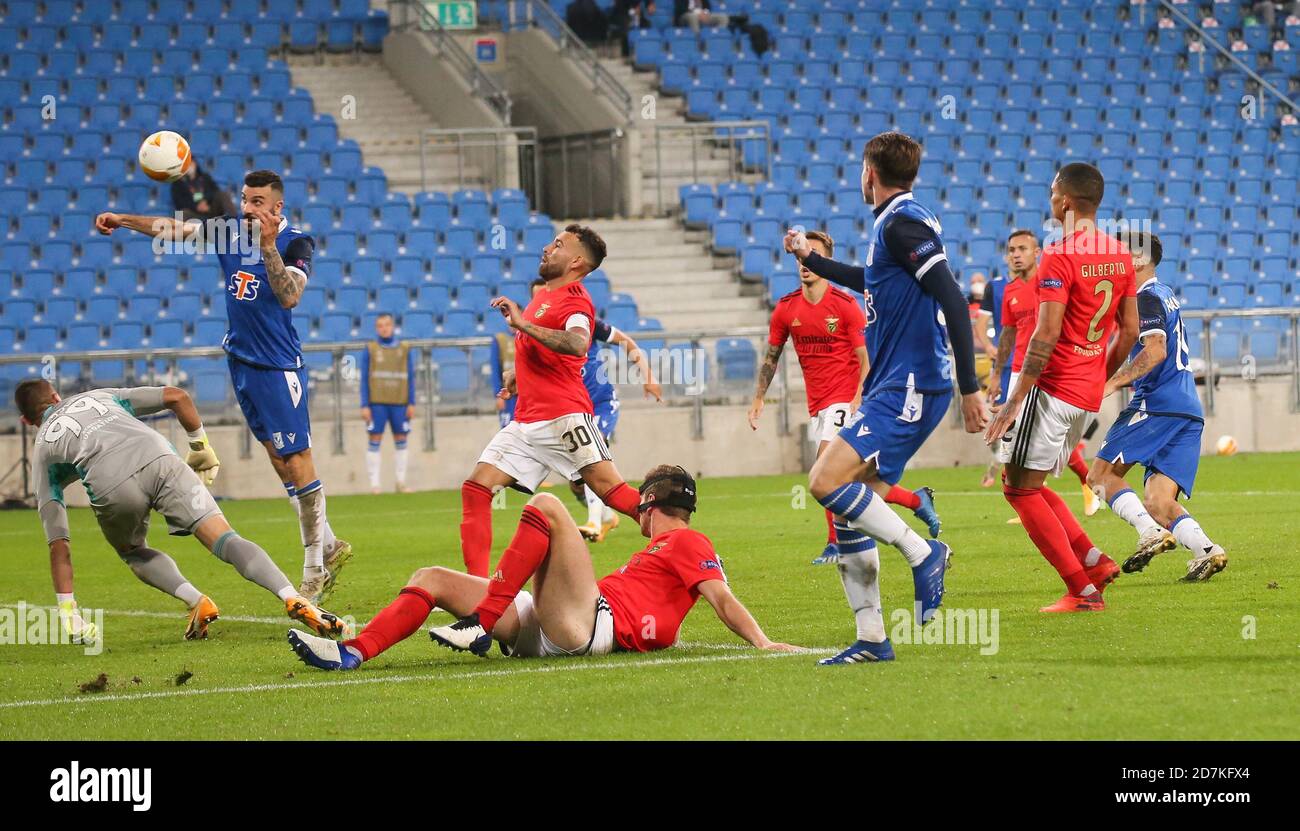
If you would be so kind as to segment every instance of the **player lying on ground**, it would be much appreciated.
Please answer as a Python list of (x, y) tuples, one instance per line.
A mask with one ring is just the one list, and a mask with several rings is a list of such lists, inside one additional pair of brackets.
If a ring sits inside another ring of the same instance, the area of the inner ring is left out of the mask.
[[(1006, 259), (1011, 277), (1003, 291), (1001, 314), (1002, 328), (990, 377), (988, 392), (990, 399), (996, 402), (1015, 388), (1037, 317), (1036, 284), (1040, 251), (1037, 236), (1030, 230), (1018, 229), (1012, 231), (1007, 241)], [(1100, 502), (1087, 482), (1088, 468), (1083, 452), (1085, 445), (1082, 440), (1073, 447), (1067, 466), (1078, 477), (1083, 495), (1085, 516), (1093, 516), (1099, 508)], [(992, 466), (981, 485), (988, 488), (996, 480), (997, 472)], [(1002, 389), (1003, 368), (1009, 368), (1010, 372), (1006, 391)], [(1087, 433), (1089, 437), (1097, 425), (1094, 418)], [(995, 463), (1000, 466), (995, 452)], [(1016, 517), (1011, 522), (1020, 523)]]
[[(1183, 582), (1205, 581), (1227, 566), (1225, 549), (1211, 541), (1194, 518), (1177, 502), (1180, 492), (1190, 498), (1198, 466), (1204, 415), (1189, 362), (1189, 352), (1179, 306), (1172, 289), (1158, 280), (1154, 271), (1162, 259), (1162, 244), (1154, 234), (1136, 231), (1124, 240), (1132, 253), (1136, 272), (1140, 334), (1127, 363), (1106, 382), (1105, 396), (1132, 383), (1134, 395), (1107, 434), (1092, 467), (1088, 481), (1118, 516), (1133, 526), (1140, 534), (1136, 551), (1122, 565), (1125, 573), (1142, 571), (1154, 556), (1182, 544), (1192, 553)], [(1144, 499), (1140, 499), (1123, 479), (1136, 463), (1145, 467)]]
[[(430, 629), (433, 641), (484, 657), (496, 639), (506, 654), (521, 657), (550, 657), (605, 654), (616, 651), (652, 651), (673, 646), (683, 620), (702, 595), (726, 626), (757, 649), (794, 652), (798, 647), (771, 641), (728, 587), (720, 559), (706, 536), (687, 527), (696, 502), (695, 481), (680, 467), (663, 465), (650, 470), (641, 488), (640, 528), (651, 543), (617, 571), (597, 582), (592, 569), (591, 557), (574, 521), (560, 500), (549, 494), (534, 495), (525, 507), (517, 531), (503, 555), (492, 580), (435, 567), (418, 570), (396, 599), (373, 619), (355, 639), (339, 643), (290, 630), (290, 646), (306, 664), (323, 669), (353, 669), (417, 631), (435, 605), (460, 617), (455, 623)], [(521, 590), (532, 577), (534, 594)]]
[(258, 169), (245, 175), (241, 201), (242, 217), (223, 217), (206, 222), (104, 212), (96, 217), (96, 229), (106, 236), (121, 226), (190, 252), (215, 249), (224, 281), (229, 328), (223, 340), (233, 389), (251, 432), (263, 446), (299, 518), (304, 555), (303, 579), (298, 591), (313, 602), (321, 602), (332, 591), (338, 572), (352, 555), (351, 545), (335, 536), (327, 518), (323, 486), (316, 474), (311, 448), (307, 372), (291, 312), (303, 295), (311, 270), (314, 245), (312, 237), (290, 225), (284, 214), (283, 183), (278, 173)]
[(461, 550), (468, 574), (487, 577), (492, 538), (491, 505), (494, 492), (509, 486), (533, 493), (552, 469), (570, 481), (581, 479), (610, 507), (636, 519), (637, 492), (627, 485), (612, 462), (607, 445), (594, 420), (592, 403), (581, 377), (595, 322), (594, 304), (580, 281), (604, 261), (606, 245), (592, 229), (574, 224), (566, 227), (543, 251), (538, 270), (547, 285), (536, 292), (525, 310), (504, 295), (491, 301), (515, 332), (514, 370), (503, 372), (503, 395), (519, 397), (513, 418), (489, 442), (462, 488)]
[[(866, 346), (871, 362), (859, 419), (843, 427), (809, 472), (810, 491), (821, 505), (835, 513), (840, 576), (857, 625), (857, 641), (825, 663), (849, 663), (893, 659), (892, 647), (886, 637), (880, 608), (878, 540), (897, 547), (913, 570), (916, 615), (923, 623), (931, 619), (944, 597), (943, 575), (951, 552), (947, 545), (920, 537), (882, 499), (901, 478), (906, 464), (942, 420), (952, 400), (954, 374), (961, 392), (961, 406), (966, 432), (979, 432), (987, 418), (974, 363), (974, 344), (968, 306), (948, 266), (937, 216), (914, 200), (911, 189), (920, 167), (922, 146), (902, 133), (890, 132), (874, 136), (863, 149), (862, 194), (875, 215), (867, 267), (853, 267), (819, 256), (803, 233), (790, 231), (784, 243), (812, 272), (865, 294)], [(947, 360), (948, 340), (952, 346), (954, 362)]]
[[(998, 447), (1004, 467), (1004, 495), (1019, 516), (1030, 539), (1067, 585), (1067, 594), (1040, 612), (1079, 612), (1105, 609), (1102, 592), (1120, 569), (1093, 544), (1063, 500), (1044, 484), (1048, 472), (1058, 472), (1082, 433), (1086, 420), (1100, 409), (1105, 381), (1118, 367), (1137, 338), (1138, 324), (1133, 262), (1125, 245), (1096, 228), (1096, 213), (1104, 192), (1104, 178), (1098, 169), (1084, 162), (1064, 165), (1052, 181), (1050, 200), (1053, 218), (1062, 223), (1063, 238), (1045, 249), (1036, 275), (1038, 314), (1017, 382), (985, 434), (987, 445)], [(1108, 355), (1106, 345), (1118, 330)]]
[[(808, 434), (811, 441), (817, 442), (816, 456), (820, 457), (840, 430), (855, 420), (870, 367), (864, 339), (865, 317), (856, 300), (801, 264), (798, 268), (801, 288), (781, 298), (772, 312), (767, 352), (760, 368), (755, 395), (747, 416), (751, 430), (757, 430), (765, 395), (778, 370), (778, 364), (786, 339), (792, 339), (803, 376), (810, 419)], [(926, 524), (932, 537), (939, 536), (941, 525), (928, 487), (914, 492), (894, 484), (885, 496), (885, 501), (907, 507)], [(838, 557), (833, 513), (827, 509), (828, 543), (812, 564), (834, 563)], [(834, 241), (826, 232), (812, 231), (804, 234), (815, 252), (827, 259), (833, 255)]]
[[(147, 545), (151, 509), (164, 514), (172, 535), (193, 535), (215, 555), (232, 566), (245, 578), (276, 594), (285, 604), (286, 614), (325, 636), (345, 635), (345, 624), (303, 598), (260, 546), (234, 532), (199, 475), (211, 484), (220, 464), (208, 441), (198, 413), (188, 394), (175, 387), (120, 388), (93, 390), (64, 399), (44, 379), (20, 382), (14, 400), (25, 422), (37, 428), (33, 467), (39, 514), (46, 533), (57, 600), (70, 634), (89, 636), (76, 616), (68, 518), (63, 500), (63, 487), (78, 479), (84, 483), (93, 511), (108, 542), (142, 582), (180, 599), (190, 610), (185, 639), (206, 638), (208, 625), (219, 617), (218, 607), (183, 577), (172, 557)], [(137, 419), (165, 409), (172, 412), (188, 435), (191, 450), (184, 463), (160, 433)]]

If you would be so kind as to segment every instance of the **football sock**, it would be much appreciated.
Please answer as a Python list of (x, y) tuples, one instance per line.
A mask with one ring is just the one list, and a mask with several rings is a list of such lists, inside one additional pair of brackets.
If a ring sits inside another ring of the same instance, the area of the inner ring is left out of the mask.
[(1080, 442), (1075, 447), (1071, 453), (1068, 462), (1070, 468), (1076, 475), (1082, 484), (1086, 486), (1089, 468), (1083, 454), (1084, 443)]
[(628, 516), (635, 520), (639, 519), (638, 507), (641, 501), (640, 494), (624, 482), (621, 482), (602, 495), (602, 501), (618, 512)]
[(203, 595), (182, 576), (175, 561), (164, 552), (146, 547), (140, 547), (120, 556), (140, 581), (181, 600), (191, 609)]
[(1124, 488), (1117, 493), (1108, 501), (1113, 512), (1123, 520), (1132, 525), (1142, 537), (1154, 530), (1159, 529), (1159, 525), (1146, 510), (1141, 500), (1131, 488)]
[(587, 525), (598, 528), (602, 525), (605, 511), (610, 509), (601, 501), (599, 497), (589, 486), (584, 484), (583, 487), (585, 500), (587, 508)]
[(460, 528), (463, 560), (468, 574), (487, 578), (492, 538), (491, 505), (493, 495), (491, 489), (469, 480), (462, 483), (462, 522)]
[(300, 527), (304, 548), (304, 569), (316, 569), (324, 567), (324, 553), (325, 497), (320, 480), (315, 480), (302, 488), (298, 489), (297, 496), (300, 512)]
[(1189, 513), (1183, 513), (1168, 527), (1179, 543), (1190, 550), (1198, 557), (1204, 557), (1212, 551), (1215, 545), (1204, 532), (1198, 522)]
[(369, 483), (372, 489), (378, 489), (380, 486), (381, 468), (381, 442), (371, 439), (368, 445), (366, 456), (366, 466)]
[[(290, 503), (299, 519), (300, 525), (300, 539), (301, 537), (301, 508), (297, 494), (296, 488), (294, 484), (290, 482), (284, 482), (283, 484)], [(306, 545), (305, 538), (303, 538), (303, 545)]]
[(857, 639), (877, 643), (884, 641), (886, 636), (881, 608), (879, 579), (879, 556), (875, 542), (861, 532), (846, 525), (836, 523), (837, 543), (840, 551), (838, 570), (848, 603), (855, 616)]
[(896, 504), (907, 508), (911, 510), (916, 510), (920, 505), (920, 500), (918, 495), (913, 491), (894, 485), (885, 497), (885, 501), (892, 504)]
[(341, 647), (353, 649), (363, 660), (370, 660), (400, 641), (408, 637), (422, 625), (436, 604), (435, 598), (419, 586), (405, 586), (394, 600), (374, 617), (355, 638), (342, 642)]
[(242, 577), (274, 593), (282, 600), (287, 600), (297, 594), (289, 580), (271, 559), (265, 550), (255, 543), (243, 538), (234, 531), (228, 531), (218, 538), (212, 547), (212, 553), (221, 560), (233, 566)]
[[(1086, 567), (1095, 565), (1100, 554), (1063, 499), (1050, 488), (1042, 487), (1040, 493), (1043, 499), (1053, 511), (1065, 532), (1071, 548), (1077, 559)], [(1097, 552), (1091, 563), (1086, 562), (1093, 552)]]
[(602, 514), (602, 521), (605, 523), (612, 523), (616, 517), (616, 512), (607, 505), (603, 507)]
[(860, 482), (851, 482), (841, 487), (819, 500), (822, 505), (844, 519), (849, 526), (866, 534), (877, 540), (897, 547), (911, 566), (916, 567), (932, 553), (928, 543), (914, 531), (881, 499), (877, 498), (870, 488)]
[(540, 510), (531, 505), (526, 505), (514, 536), (498, 562), (496, 570), (489, 583), (487, 595), (474, 609), (484, 630), (490, 632), (508, 608), (524, 585), (534, 574), (548, 554), (550, 546), (550, 523)]
[(1042, 492), (1044, 488), (1017, 488), (1006, 485), (1004, 491), (1005, 498), (1016, 511), (1032, 541), (1046, 560), (1053, 566), (1066, 584), (1071, 594), (1082, 596), (1094, 590), (1080, 560), (1074, 554), (1065, 530), (1056, 514), (1043, 498)]
[(408, 448), (407, 441), (404, 439), (400, 441), (395, 441), (394, 461), (395, 465), (395, 476), (397, 485), (404, 487), (406, 483), (408, 464)]
[(835, 516), (833, 512), (828, 509), (825, 512), (828, 529), (828, 536), (827, 540), (828, 544), (835, 543), (837, 542), (837, 533), (835, 521)]

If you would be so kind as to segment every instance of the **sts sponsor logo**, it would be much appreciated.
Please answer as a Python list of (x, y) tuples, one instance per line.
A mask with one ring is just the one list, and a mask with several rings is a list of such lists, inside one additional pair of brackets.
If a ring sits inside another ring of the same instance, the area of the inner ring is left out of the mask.
[(228, 288), (237, 300), (251, 301), (256, 299), (260, 282), (256, 275), (243, 271), (239, 271), (231, 276)]

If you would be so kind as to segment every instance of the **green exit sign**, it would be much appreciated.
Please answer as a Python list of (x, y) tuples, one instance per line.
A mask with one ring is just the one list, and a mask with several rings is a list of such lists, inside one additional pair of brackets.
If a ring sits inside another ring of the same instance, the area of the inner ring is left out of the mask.
[(441, 26), (445, 29), (477, 29), (477, 3), (472, 0), (426, 0), (425, 6), (428, 11), (436, 17)]

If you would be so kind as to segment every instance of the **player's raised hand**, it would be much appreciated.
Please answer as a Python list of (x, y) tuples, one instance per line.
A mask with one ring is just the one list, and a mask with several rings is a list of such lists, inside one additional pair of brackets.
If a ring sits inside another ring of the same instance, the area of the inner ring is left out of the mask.
[(965, 428), (967, 433), (977, 433), (984, 429), (989, 423), (988, 413), (985, 403), (983, 392), (977, 391), (967, 395), (963, 395), (961, 405)]
[(663, 399), (662, 388), (660, 384), (656, 382), (648, 382), (643, 384), (644, 396), (647, 398), (653, 397), (658, 403), (662, 403)]
[(490, 306), (499, 310), (509, 325), (513, 329), (517, 329), (521, 328), (523, 321), (522, 311), (516, 302), (505, 296), (500, 296), (490, 301)]
[(793, 254), (801, 261), (807, 257), (811, 252), (811, 246), (804, 232), (800, 230), (790, 229), (786, 234), (783, 243), (786, 251)]
[(258, 232), (258, 239), (260, 244), (263, 248), (274, 246), (279, 233), (279, 218), (266, 209), (253, 207), (246, 210), (246, 215), (255, 225)]
[(748, 412), (748, 423), (752, 430), (756, 431), (758, 428), (758, 421), (764, 406), (764, 402), (762, 398), (756, 397), (753, 401)]
[(503, 401), (513, 397), (517, 394), (516, 376), (513, 370), (508, 370), (503, 373), (503, 388), (497, 392), (497, 397)]
[(117, 228), (122, 226), (121, 218), (118, 214), (110, 212), (104, 212), (97, 215), (95, 221), (95, 227), (98, 232), (103, 235), (110, 235)]

